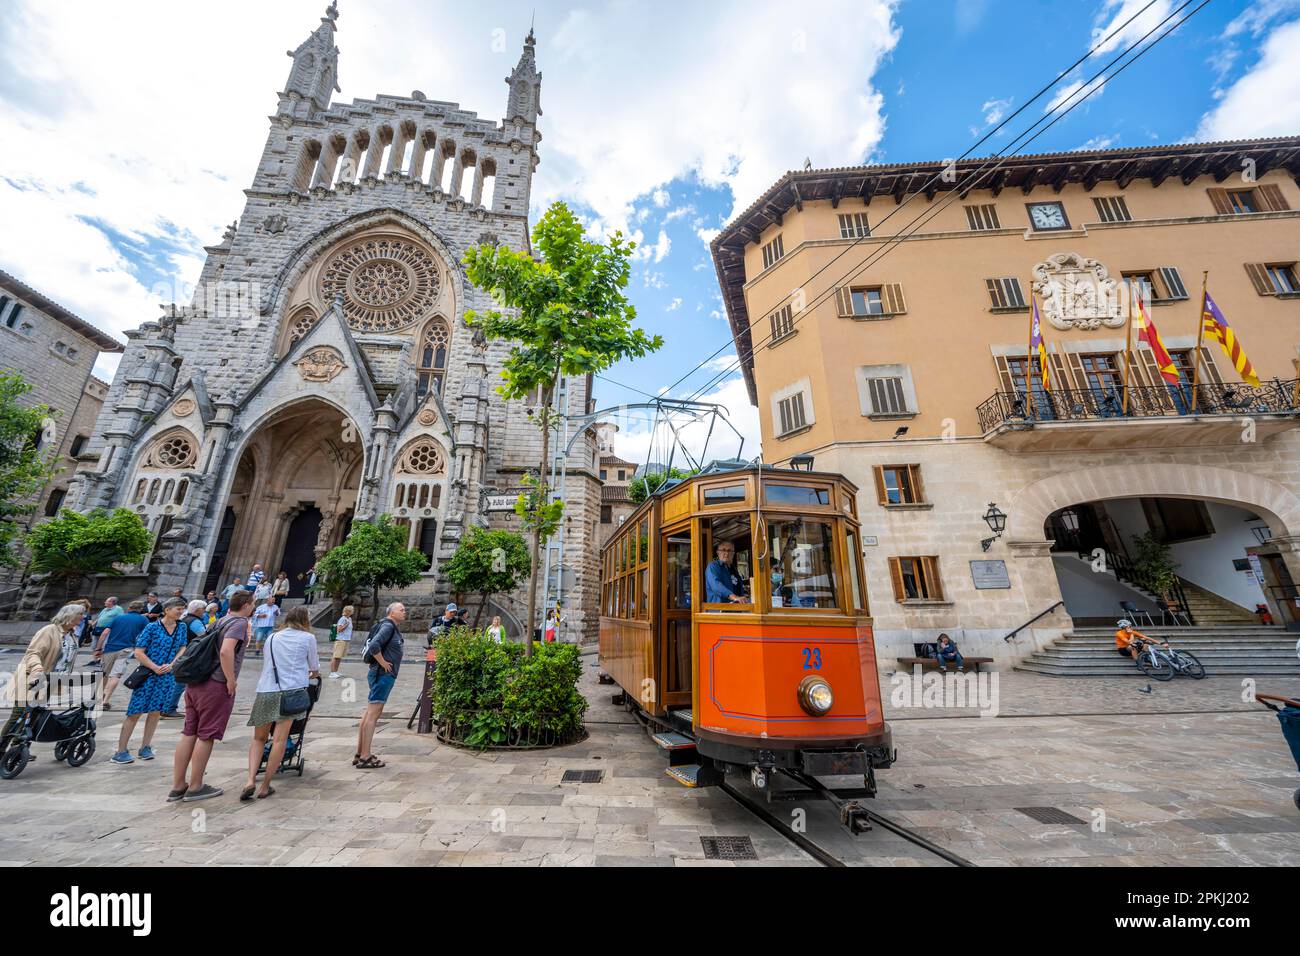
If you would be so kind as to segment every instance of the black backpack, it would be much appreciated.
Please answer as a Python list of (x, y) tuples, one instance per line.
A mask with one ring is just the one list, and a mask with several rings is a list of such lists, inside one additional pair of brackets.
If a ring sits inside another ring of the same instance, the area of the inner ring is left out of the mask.
[(203, 683), (210, 679), (219, 665), (223, 626), (227, 619), (223, 618), (209, 626), (201, 636), (190, 640), (181, 655), (173, 664), (172, 675), (176, 682), (183, 685), (194, 685)]

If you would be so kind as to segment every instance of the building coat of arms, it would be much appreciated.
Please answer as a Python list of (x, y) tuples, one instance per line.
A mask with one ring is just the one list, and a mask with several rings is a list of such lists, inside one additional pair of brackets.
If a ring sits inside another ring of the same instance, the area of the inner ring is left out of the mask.
[(294, 363), (303, 379), (310, 382), (327, 383), (339, 374), (346, 366), (340, 353), (330, 346), (319, 346), (310, 350)]
[(1115, 328), (1124, 326), (1125, 318), (1121, 305), (1118, 282), (1108, 274), (1106, 267), (1097, 260), (1067, 252), (1053, 255), (1033, 267), (1033, 292), (1040, 298), (1043, 316), (1058, 330), (1074, 329), (1093, 330), (1103, 326)]

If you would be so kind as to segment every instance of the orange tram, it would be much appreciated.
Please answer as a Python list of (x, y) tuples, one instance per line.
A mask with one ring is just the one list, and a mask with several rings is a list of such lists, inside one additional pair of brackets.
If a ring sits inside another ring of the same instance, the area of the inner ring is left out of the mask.
[(753, 785), (770, 793), (771, 774), (780, 772), (827, 796), (833, 794), (814, 780), (819, 776), (862, 774), (865, 786), (851, 795), (875, 795), (875, 770), (889, 767), (895, 758), (883, 712), (862, 562), (855, 486), (841, 475), (777, 469), (744, 463), (713, 464), (694, 477), (666, 483), (626, 519), (601, 553), (600, 680), (622, 688), (614, 700), (637, 712), (669, 759), (668, 774), (686, 786), (717, 785), (729, 774), (748, 774)]

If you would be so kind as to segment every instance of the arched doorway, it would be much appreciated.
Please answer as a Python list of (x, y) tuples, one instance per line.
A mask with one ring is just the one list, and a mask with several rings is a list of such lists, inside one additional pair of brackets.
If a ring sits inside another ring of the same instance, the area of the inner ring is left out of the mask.
[[(258, 563), (271, 578), (282, 569), (290, 576), (291, 595), (302, 596), (307, 572), (317, 559), (342, 539), (347, 516), (355, 511), (362, 465), (363, 448), (356, 425), (334, 406), (315, 398), (289, 404), (261, 422), (243, 448), (229, 502), (240, 512), (226, 563), (227, 575), (245, 575)], [(249, 476), (252, 480), (241, 486), (240, 476)]]

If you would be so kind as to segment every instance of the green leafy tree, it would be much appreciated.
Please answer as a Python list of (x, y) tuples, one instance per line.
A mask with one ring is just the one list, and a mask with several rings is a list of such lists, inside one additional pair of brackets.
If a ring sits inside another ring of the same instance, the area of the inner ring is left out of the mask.
[(462, 538), (454, 556), (440, 568), (455, 590), (464, 593), (477, 593), (481, 599), (472, 626), (478, 626), (484, 608), (493, 594), (512, 591), (532, 569), (526, 542), (518, 533), (502, 530), (493, 530), (475, 526)]
[(639, 476), (633, 479), (629, 486), (629, 499), (635, 504), (640, 504), (656, 491), (667, 481), (671, 479), (685, 479), (697, 473), (693, 470), (685, 471), (673, 467)]
[(26, 541), (33, 556), (28, 568), (32, 573), (45, 576), (48, 583), (62, 583), (69, 594), (85, 577), (98, 574), (121, 575), (117, 564), (129, 565), (141, 562), (150, 551), (152, 536), (140, 518), (126, 507), (112, 510), (99, 509), (86, 513), (64, 510), (59, 516), (39, 525), (28, 533)]
[(381, 588), (405, 587), (415, 582), (430, 565), (429, 558), (420, 551), (406, 548), (407, 528), (394, 523), (390, 515), (382, 514), (372, 522), (358, 522), (353, 524), (346, 540), (326, 553), (317, 564), (318, 578), (324, 591), (336, 597), (356, 593), (364, 587), (373, 591), (373, 620), (379, 619), (379, 592)]
[[(464, 259), (467, 276), (476, 287), (489, 293), (509, 311), (466, 312), (466, 324), (479, 328), (486, 339), (514, 343), (504, 365), (499, 393), (507, 399), (518, 400), (541, 390), (540, 409), (534, 418), (543, 438), (537, 483), (531, 490), (532, 509), (524, 514), (533, 538), (526, 628), (535, 626), (541, 543), (553, 516), (547, 513), (551, 432), (558, 416), (550, 409), (560, 376), (580, 376), (601, 372), (623, 359), (641, 357), (662, 347), (662, 338), (632, 327), (636, 312), (624, 292), (630, 273), (630, 257), (635, 245), (616, 232), (607, 244), (584, 239), (582, 224), (564, 203), (556, 202), (547, 210), (532, 232), (532, 246), (541, 256), (500, 246), (484, 245), (467, 250)], [(531, 655), (532, 642), (524, 644)]]
[(32, 514), (37, 505), (36, 496), (43, 486), (55, 473), (55, 469), (37, 447), (36, 439), (41, 433), (51, 413), (45, 406), (23, 406), (18, 400), (31, 391), (31, 386), (15, 373), (0, 371), (0, 566), (18, 566), (17, 546), (22, 519)]

